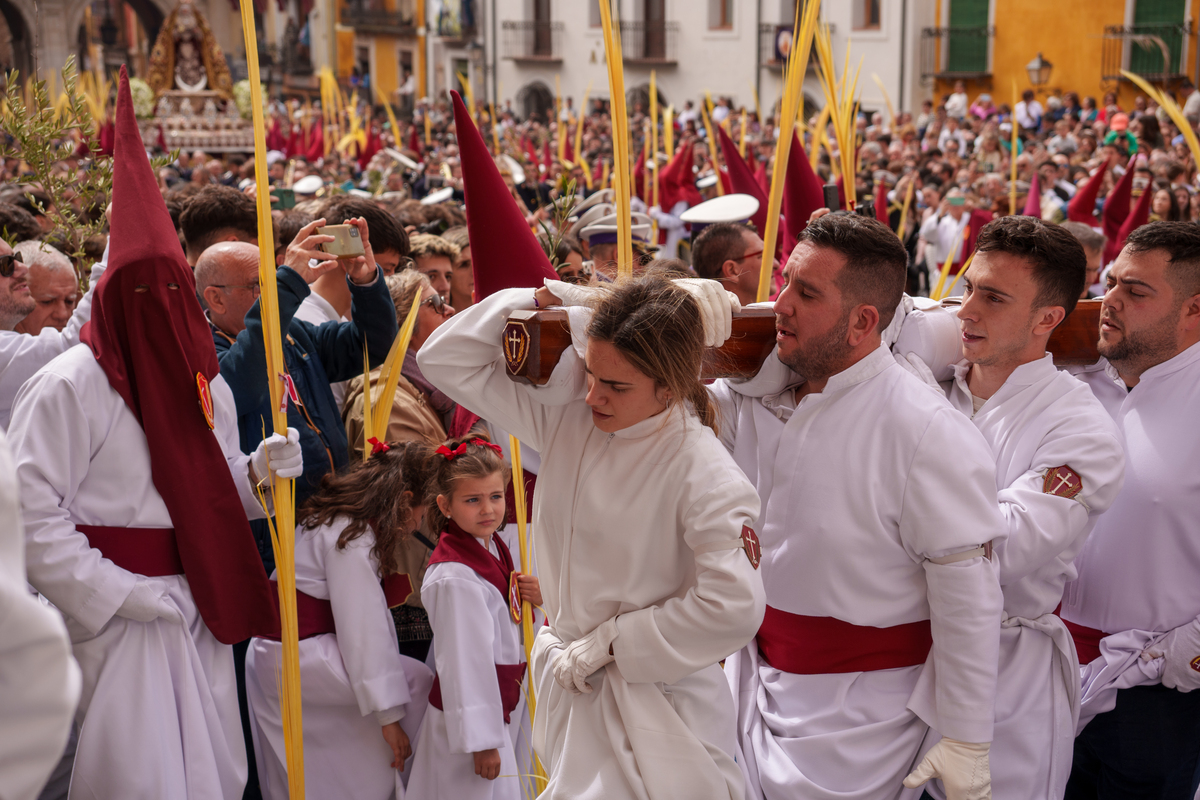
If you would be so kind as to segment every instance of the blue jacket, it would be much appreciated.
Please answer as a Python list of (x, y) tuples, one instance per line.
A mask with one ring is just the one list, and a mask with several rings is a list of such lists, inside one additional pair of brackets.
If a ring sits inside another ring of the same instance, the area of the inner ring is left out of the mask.
[[(362, 287), (348, 281), (352, 297), (352, 322), (332, 322), (316, 325), (292, 318), (311, 288), (288, 266), (277, 270), (280, 328), (287, 331), (282, 353), (301, 403), (288, 402), (288, 425), (299, 432), (305, 470), (294, 486), (297, 507), (317, 489), (324, 474), (345, 468), (349, 462), (347, 435), (330, 384), (350, 379), (363, 372), (364, 341), (372, 367), (382, 365), (398, 332), (395, 308), (380, 271), (373, 283)], [(245, 317), (246, 328), (234, 339), (212, 325), (221, 374), (234, 394), (237, 409), (241, 449), (249, 455), (273, 428), (260, 305), (257, 301)], [(269, 573), (273, 564), (269, 534), (264, 520), (251, 523)]]

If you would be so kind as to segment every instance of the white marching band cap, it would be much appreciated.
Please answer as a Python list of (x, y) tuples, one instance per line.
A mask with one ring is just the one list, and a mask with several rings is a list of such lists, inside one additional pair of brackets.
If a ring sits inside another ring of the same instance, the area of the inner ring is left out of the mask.
[(324, 182), (320, 176), (316, 175), (308, 175), (294, 182), (292, 189), (296, 195), (301, 195), (314, 196), (324, 187)]
[(580, 238), (583, 230), (603, 218), (614, 214), (615, 210), (614, 206), (608, 203), (599, 203), (592, 206), (585, 211), (572, 223), (568, 230), (569, 235)]
[[(579, 238), (587, 240), (591, 244), (616, 243), (618, 230), (616, 213), (610, 213), (581, 229), (579, 233)], [(633, 240), (648, 245), (652, 229), (651, 221), (648, 215), (634, 211), (631, 215), (632, 226), (631, 231)]]
[(447, 186), (430, 193), (420, 200), (420, 204), (425, 205), (434, 205), (445, 201), (451, 199), (454, 191), (453, 187)]
[(523, 166), (514, 158), (507, 154), (502, 154), (501, 158), (504, 162), (511, 174), (514, 184), (519, 185), (525, 181), (525, 175)]
[(580, 201), (572, 208), (571, 215), (571, 219), (581, 219), (584, 214), (597, 205), (604, 204), (613, 205), (614, 191), (610, 188), (596, 191), (584, 199)]
[(746, 222), (759, 210), (760, 202), (754, 197), (747, 194), (727, 194), (706, 201), (689, 208), (680, 215), (680, 219), (686, 223), (712, 224), (730, 222)]

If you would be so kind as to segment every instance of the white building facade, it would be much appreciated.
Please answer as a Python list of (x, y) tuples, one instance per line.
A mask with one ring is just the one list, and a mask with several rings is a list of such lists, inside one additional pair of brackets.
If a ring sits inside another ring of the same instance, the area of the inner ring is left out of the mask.
[[(763, 114), (768, 116), (782, 94), (782, 76), (775, 43), (781, 28), (791, 29), (795, 0), (612, 0), (620, 14), (626, 90), (632, 98), (645, 97), (653, 69), (661, 101), (681, 110), (688, 99), (697, 104), (707, 91), (714, 97), (731, 97), (735, 106), (755, 107), (755, 94)], [(536, 110), (544, 112), (558, 94), (572, 98), (577, 109), (585, 96), (607, 99), (609, 92), (598, 0), (477, 0), (483, 6), (482, 57), (471, 62), (475, 95), (511, 104), (520, 117)], [(934, 25), (934, 0), (826, 0), (822, 18), (831, 24), (833, 48), (840, 67), (849, 45), (852, 67), (863, 58), (859, 86), (864, 110), (885, 110), (886, 103), (871, 74), (878, 74), (897, 109), (914, 109), (931, 96), (931, 86), (923, 83), (917, 64), (921, 28)], [(811, 67), (804, 88), (810, 105), (819, 108), (825, 102)]]

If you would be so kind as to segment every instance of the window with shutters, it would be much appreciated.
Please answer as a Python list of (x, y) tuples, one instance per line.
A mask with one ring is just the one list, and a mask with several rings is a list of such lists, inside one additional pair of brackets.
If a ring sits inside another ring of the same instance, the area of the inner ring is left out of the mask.
[(855, 4), (853, 10), (853, 28), (859, 30), (878, 30), (881, 26), (881, 0), (853, 0)]
[(609, 2), (612, 8), (612, 0), (588, 0), (589, 14), (589, 25), (592, 27), (601, 27), (602, 23), (600, 4), (602, 2)]
[[(1135, 37), (1132, 41), (1129, 53), (1129, 71), (1143, 75), (1154, 75), (1164, 73), (1179, 73), (1185, 33), (1186, 0), (1136, 0), (1134, 8), (1133, 31)], [(1164, 67), (1164, 49), (1168, 60)]]
[(708, 29), (713, 30), (731, 30), (733, 26), (733, 0), (708, 0)]
[(950, 0), (949, 25), (946, 62), (946, 71), (952, 73), (984, 73), (988, 71), (988, 38), (989, 0)]

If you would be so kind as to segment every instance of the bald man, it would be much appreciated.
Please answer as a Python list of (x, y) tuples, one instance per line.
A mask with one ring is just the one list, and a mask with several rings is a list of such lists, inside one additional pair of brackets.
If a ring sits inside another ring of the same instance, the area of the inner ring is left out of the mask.
[[(303, 227), (287, 249), (283, 264), (277, 271), (280, 324), (286, 334), (283, 346), (285, 362), (300, 403), (289, 402), (289, 425), (300, 431), (303, 452), (308, 455), (304, 475), (296, 481), (296, 498), (299, 505), (316, 489), (325, 473), (348, 465), (348, 445), (339, 407), (330, 388), (330, 382), (351, 379), (362, 372), (364, 343), (373, 366), (382, 364), (397, 333), (396, 311), (370, 247), (365, 219), (346, 220), (360, 229), (366, 256), (339, 260), (318, 247), (333, 238), (314, 232), (326, 222), (320, 218)], [(259, 249), (250, 243), (225, 241), (209, 246), (197, 260), (195, 273), (197, 288), (211, 325), (222, 374), (235, 396), (243, 452), (252, 452), (271, 425), (271, 407), (259, 304)], [(310, 285), (322, 275), (341, 269), (352, 297), (353, 321), (316, 325), (293, 318), (296, 310), (310, 291)], [(264, 525), (259, 547), (270, 572), (271, 549)]]

